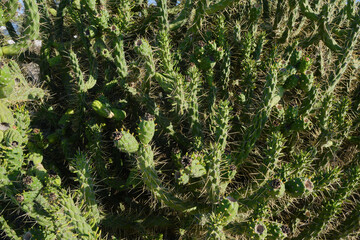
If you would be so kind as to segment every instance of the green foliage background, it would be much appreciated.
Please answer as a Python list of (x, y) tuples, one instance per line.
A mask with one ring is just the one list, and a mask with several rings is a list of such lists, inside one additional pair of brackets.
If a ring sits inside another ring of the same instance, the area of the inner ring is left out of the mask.
[(0, 0), (0, 100), (0, 234), (5, 239), (358, 239), (360, 231), (359, 198), (360, 168), (360, 105), (359, 58), (360, 20), (359, 3), (353, 0), (239, 0), (184, 0), (180, 2), (160, 0), (150, 6), (147, 1), (103, 0), (24, 0), (24, 14), (18, 14), (19, 4), (17, 0)]

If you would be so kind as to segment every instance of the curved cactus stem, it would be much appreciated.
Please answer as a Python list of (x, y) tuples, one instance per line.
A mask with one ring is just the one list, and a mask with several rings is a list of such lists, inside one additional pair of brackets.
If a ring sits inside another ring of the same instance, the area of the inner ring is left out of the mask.
[(15, 240), (21, 240), (22, 238), (18, 236), (16, 232), (10, 227), (12, 226), (9, 226), (7, 222), (3, 216), (0, 216), (0, 228), (6, 235), (8, 237)]
[[(23, 0), (25, 11), (26, 19), (24, 23), (26, 27), (23, 33), (25, 37), (21, 38), (16, 44), (5, 46), (0, 47), (0, 57), (6, 55), (15, 55), (19, 54), (24, 51), (31, 46), (33, 41), (39, 39), (40, 25), (40, 16), (38, 10), (38, 6), (35, 0)], [(8, 4), (19, 4), (15, 3), (11, 2)], [(10, 12), (12, 9), (10, 7)]]
[(330, 239), (338, 240), (339, 239), (347, 239), (352, 234), (356, 234), (356, 231), (360, 229), (360, 216), (359, 211), (360, 213), (360, 205), (358, 204), (356, 208), (346, 217), (345, 221), (342, 221), (340, 225), (335, 229), (329, 232), (326, 236)]
[(75, 205), (75, 204), (72, 197), (64, 194), (59, 193), (59, 198), (61, 199), (61, 203), (63, 207), (63, 210), (66, 216), (67, 220), (71, 222), (74, 226), (74, 230), (81, 238), (85, 238), (90, 240), (94, 240), (98, 239), (98, 235), (97, 230), (94, 231), (93, 229), (88, 223), (82, 213), (79, 207)]
[(179, 28), (185, 25), (187, 22), (190, 15), (193, 10), (192, 5), (193, 7), (193, 0), (186, 0), (185, 5), (181, 12), (176, 19), (172, 21), (169, 25), (169, 29), (172, 31), (174, 31)]
[(257, 113), (254, 118), (253, 123), (251, 127), (247, 129), (243, 142), (240, 148), (240, 153), (236, 161), (236, 165), (239, 166), (248, 156), (250, 152), (254, 146), (261, 133), (261, 132), (265, 125), (271, 111), (272, 107), (276, 105), (280, 101), (281, 97), (278, 92), (276, 85), (278, 80), (277, 77), (277, 71), (278, 71), (277, 67), (271, 67), (268, 75), (263, 94), (263, 105), (261, 109)]
[(147, 187), (157, 200), (159, 200), (167, 206), (175, 210), (183, 212), (192, 212), (196, 210), (196, 206), (194, 206), (179, 199), (174, 196), (162, 185), (161, 181), (157, 175), (153, 158), (154, 154), (150, 146), (148, 145), (141, 145), (138, 151), (137, 155), (137, 159), (138, 167), (143, 175), (142, 177), (144, 182)]

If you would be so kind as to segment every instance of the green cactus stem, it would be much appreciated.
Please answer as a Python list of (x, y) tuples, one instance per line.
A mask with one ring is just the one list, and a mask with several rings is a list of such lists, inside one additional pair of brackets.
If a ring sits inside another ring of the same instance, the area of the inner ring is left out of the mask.
[(289, 233), (290, 233), (290, 230), (288, 226), (276, 222), (272, 222), (267, 225), (268, 230), (268, 234), (267, 239), (272, 240), (281, 240), (287, 238)]
[(292, 196), (293, 197), (300, 197), (307, 194), (311, 193), (314, 187), (312, 182), (308, 179), (296, 178), (290, 180), (285, 183), (286, 193)]
[(149, 145), (140, 145), (139, 149), (137, 153), (137, 159), (138, 167), (141, 171), (143, 175), (142, 178), (145, 184), (150, 191), (157, 200), (159, 200), (167, 206), (175, 210), (182, 212), (190, 212), (196, 210), (196, 206), (192, 206), (192, 204), (186, 203), (175, 197), (166, 189), (162, 186), (161, 181), (157, 175), (155, 168), (154, 159), (153, 161), (154, 154)]
[(14, 90), (15, 84), (15, 80), (13, 77), (13, 75), (10, 66), (7, 64), (2, 63), (4, 62), (0, 62), (0, 98), (5, 98), (10, 96), (10, 95)]
[[(24, 33), (23, 31), (24, 36), (21, 40), (16, 43), (12, 45), (2, 46), (0, 48), (0, 57), (6, 55), (15, 55), (19, 54), (27, 49), (31, 45), (32, 45), (34, 40), (38, 40), (40, 32), (40, 15), (38, 10), (38, 6), (35, 0), (24, 0), (23, 3), (24, 3), (25, 13), (26, 19), (23, 25), (26, 26)], [(14, 5), (19, 3), (15, 2), (8, 3)], [(9, 10), (12, 12), (14, 8), (12, 6)]]
[(342, 221), (340, 225), (335, 229), (331, 231), (327, 234), (327, 238), (328, 237), (335, 240), (340, 239), (346, 239), (352, 234), (356, 234), (356, 232), (360, 227), (360, 217), (359, 213), (360, 209), (360, 205), (357, 205), (355, 209), (346, 217), (345, 221)]
[(281, 198), (285, 193), (285, 184), (279, 179), (274, 179), (272, 180), (268, 180), (267, 184), (266, 184), (261, 188), (253, 194), (246, 198), (238, 199), (238, 202), (242, 204), (242, 205), (246, 207), (242, 207), (238, 210), (242, 212), (247, 208), (250, 209), (255, 208), (258, 204), (262, 204), (271, 199)]
[(77, 174), (77, 179), (79, 182), (80, 187), (79, 191), (80, 191), (82, 195), (81, 197), (85, 202), (86, 209), (88, 213), (92, 218), (90, 221), (90, 225), (96, 224), (101, 221), (101, 213), (98, 206), (96, 199), (95, 189), (95, 185), (93, 177), (92, 178), (93, 171), (84, 153), (78, 152), (75, 157), (73, 162), (74, 168), (73, 172)]
[(129, 153), (133, 153), (137, 152), (139, 148), (139, 144), (135, 137), (128, 131), (120, 130), (122, 131), (115, 131), (112, 135), (114, 141), (115, 147), (116, 147), (121, 151), (123, 151)]
[(218, 215), (220, 215), (221, 222), (225, 225), (236, 219), (238, 211), (238, 208), (239, 206), (236, 200), (232, 197), (228, 196), (222, 200), (215, 211)]
[(156, 127), (154, 115), (153, 116), (149, 114), (145, 114), (145, 118), (140, 120), (140, 122), (138, 126), (138, 137), (141, 143), (145, 145), (149, 144), (154, 135), (155, 131), (155, 125)]
[(204, 154), (194, 152), (190, 155), (186, 155), (182, 157), (181, 162), (181, 163), (183, 167), (179, 172), (175, 174), (176, 181), (180, 184), (186, 184), (189, 182), (190, 178), (198, 178), (203, 176), (207, 173), (206, 166), (206, 165), (203, 158), (204, 158)]
[(105, 103), (99, 100), (94, 100), (91, 105), (92, 109), (99, 115), (105, 118), (111, 119), (115, 119), (116, 121), (120, 121), (124, 120), (126, 116), (126, 112), (122, 110), (115, 108), (111, 107), (111, 106), (109, 103), (105, 102)]
[(281, 97), (276, 87), (277, 81), (278, 81), (277, 76), (277, 69), (278, 71), (276, 64), (270, 68), (263, 94), (263, 105), (261, 109), (255, 116), (253, 121), (253, 125), (247, 129), (243, 142), (240, 148), (241, 154), (240, 152), (239, 156), (236, 161), (236, 165), (240, 165), (248, 156), (251, 150), (254, 146), (256, 141), (259, 137), (261, 133), (262, 129), (263, 129), (270, 114), (272, 107), (276, 105), (280, 101)]
[(1, 100), (0, 102), (0, 123), (1, 123), (3, 128), (0, 130), (2, 131), (6, 130), (13, 126), (15, 122), (15, 120), (13, 116), (13, 114), (8, 108)]
[(252, 219), (251, 221), (245, 222), (230, 224), (226, 227), (226, 229), (231, 231), (240, 235), (240, 234), (244, 236), (248, 239), (263, 240), (267, 239), (268, 234), (268, 230), (265, 223), (260, 219)]
[(15, 240), (21, 240), (22, 238), (17, 235), (17, 234), (7, 222), (5, 218), (2, 216), (0, 216), (0, 228), (5, 232), (6, 236), (11, 238)]
[(23, 143), (23, 139), (21, 135), (16, 129), (10, 128), (10, 129), (4, 132), (4, 140), (7, 146), (9, 147), (13, 147), (15, 148), (22, 145)]

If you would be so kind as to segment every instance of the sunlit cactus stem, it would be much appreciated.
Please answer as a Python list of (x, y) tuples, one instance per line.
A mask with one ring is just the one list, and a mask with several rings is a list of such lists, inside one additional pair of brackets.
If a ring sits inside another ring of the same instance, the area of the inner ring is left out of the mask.
[[(6, 55), (15, 55), (19, 54), (27, 49), (32, 45), (34, 41), (39, 39), (40, 33), (40, 15), (38, 10), (38, 6), (35, 0), (23, 0), (25, 11), (25, 19), (24, 24), (25, 28), (24, 33), (23, 31), (24, 36), (20, 38), (18, 42), (13, 44), (14, 45), (2, 46), (0, 48), (0, 57)], [(18, 2), (11, 1), (11, 2), (7, 3), (12, 5), (8, 10), (10, 11), (9, 16), (11, 16), (15, 8), (16, 12)], [(16, 5), (16, 8), (13, 6)]]

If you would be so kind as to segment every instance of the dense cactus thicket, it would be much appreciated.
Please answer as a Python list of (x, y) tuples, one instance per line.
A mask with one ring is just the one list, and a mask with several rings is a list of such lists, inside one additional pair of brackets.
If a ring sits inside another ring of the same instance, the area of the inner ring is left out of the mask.
[(359, 193), (360, 185), (360, 58), (360, 7), (356, 0), (191, 0), (173, 1), (158, 0), (154, 5), (142, 0), (22, 0), (0, 0), (0, 239), (297, 239), (357, 239), (360, 235)]

